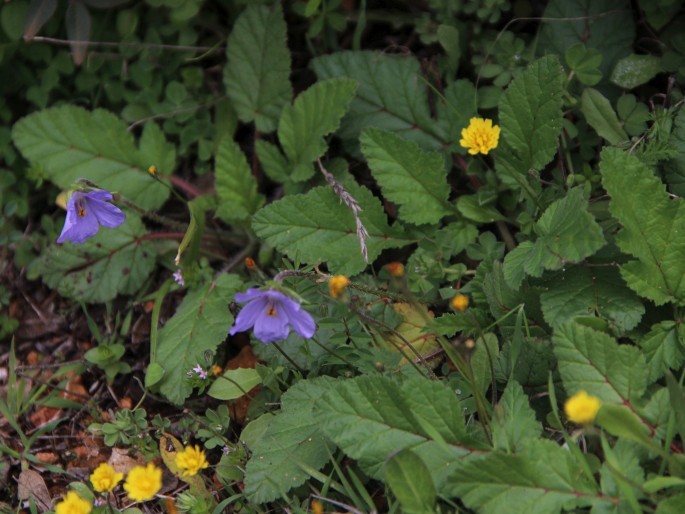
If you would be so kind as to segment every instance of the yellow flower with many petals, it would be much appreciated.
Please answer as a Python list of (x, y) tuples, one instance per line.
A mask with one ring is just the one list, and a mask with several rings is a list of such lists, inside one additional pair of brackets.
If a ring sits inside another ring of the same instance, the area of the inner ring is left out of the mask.
[(492, 124), (492, 120), (479, 118), (471, 118), (468, 127), (464, 128), (461, 132), (462, 139), (460, 141), (460, 145), (464, 148), (468, 149), (468, 154), (475, 155), (479, 153), (486, 154), (497, 147), (500, 133), (500, 127)]
[(147, 466), (136, 466), (130, 470), (127, 476), (123, 487), (127, 492), (130, 499), (136, 501), (145, 501), (153, 499), (162, 486), (162, 470), (153, 464), (148, 462)]
[(329, 290), (331, 297), (335, 298), (339, 298), (342, 294), (346, 287), (350, 284), (350, 279), (343, 275), (337, 275), (329, 278)]
[(96, 468), (90, 476), (90, 480), (96, 492), (111, 492), (123, 478), (123, 473), (117, 473), (113, 467), (106, 463), (102, 463)]
[(197, 474), (202, 469), (207, 468), (209, 464), (206, 459), (205, 452), (197, 445), (193, 447), (189, 446), (184, 449), (185, 450), (176, 454), (175, 461), (176, 464), (182, 472), (183, 476), (192, 476)]
[(452, 298), (451, 302), (451, 306), (456, 310), (460, 312), (464, 311), (468, 308), (469, 304), (469, 300), (468, 296), (462, 294), (458, 294)]
[(585, 391), (581, 390), (565, 401), (564, 410), (566, 415), (571, 422), (578, 424), (587, 424), (593, 422), (601, 405), (601, 400), (594, 396), (590, 395)]
[(69, 491), (61, 502), (57, 503), (55, 507), (55, 514), (89, 514), (92, 509), (91, 503), (83, 499), (74, 491)]

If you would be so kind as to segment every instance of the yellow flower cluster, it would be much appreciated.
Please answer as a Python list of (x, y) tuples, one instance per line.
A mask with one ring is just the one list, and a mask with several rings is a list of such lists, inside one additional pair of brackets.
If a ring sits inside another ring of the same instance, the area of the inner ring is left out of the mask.
[(471, 118), (469, 126), (463, 129), (461, 132), (462, 139), (460, 141), (460, 145), (464, 148), (468, 149), (468, 154), (475, 155), (479, 153), (486, 154), (497, 147), (500, 133), (500, 127), (492, 124), (492, 120), (479, 118)]
[(601, 400), (594, 396), (590, 395), (585, 391), (581, 390), (566, 400), (564, 410), (568, 419), (574, 423), (583, 425), (593, 422), (601, 405)]
[(117, 473), (112, 466), (106, 463), (102, 463), (96, 468), (90, 476), (90, 480), (96, 492), (111, 492), (123, 478), (123, 473)]
[(197, 445), (194, 447), (187, 446), (182, 452), (177, 453), (175, 460), (176, 464), (182, 472), (183, 476), (192, 476), (197, 474), (202, 469), (207, 468), (209, 464), (206, 459), (205, 452)]
[(350, 283), (350, 279), (343, 275), (337, 275), (330, 278), (328, 283), (329, 287), (330, 296), (337, 299), (341, 296), (345, 289)]

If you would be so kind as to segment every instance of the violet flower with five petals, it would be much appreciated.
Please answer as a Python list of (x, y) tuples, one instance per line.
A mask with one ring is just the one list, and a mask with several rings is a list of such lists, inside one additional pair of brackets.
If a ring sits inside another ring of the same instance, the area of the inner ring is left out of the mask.
[(100, 225), (110, 228), (114, 228), (122, 224), (126, 218), (125, 214), (116, 206), (107, 202), (113, 198), (110, 192), (103, 190), (96, 190), (85, 193), (78, 191), (74, 192), (67, 203), (67, 214), (64, 226), (61, 234), (57, 240), (57, 244), (67, 241), (74, 243), (81, 243), (93, 236), (98, 232)]
[(263, 291), (256, 288), (252, 288), (243, 293), (235, 293), (236, 302), (248, 302), (241, 310), (236, 318), (235, 323), (228, 334), (232, 335), (248, 330), (253, 327), (255, 337), (265, 343), (286, 339), (289, 334), (291, 326), (302, 338), (310, 338), (314, 335), (316, 328), (315, 322), (310, 314), (301, 308), (300, 304), (277, 290), (269, 290)]

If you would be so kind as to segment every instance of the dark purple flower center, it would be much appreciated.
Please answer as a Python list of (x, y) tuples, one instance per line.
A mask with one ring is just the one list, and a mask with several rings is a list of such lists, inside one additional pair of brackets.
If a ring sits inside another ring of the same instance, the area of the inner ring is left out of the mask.
[(278, 317), (277, 310), (273, 304), (271, 304), (268, 306), (267, 313), (266, 311), (267, 316), (276, 317)]
[(77, 210), (78, 216), (82, 218), (86, 216), (86, 210), (82, 203), (78, 201), (77, 206)]

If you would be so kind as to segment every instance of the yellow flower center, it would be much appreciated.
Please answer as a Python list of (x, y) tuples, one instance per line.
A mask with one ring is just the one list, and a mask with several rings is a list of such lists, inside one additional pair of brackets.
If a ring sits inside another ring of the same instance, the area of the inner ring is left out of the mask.
[(86, 213), (86, 209), (84, 208), (82, 204), (79, 203), (77, 206), (77, 212), (78, 216), (82, 218), (85, 217)]

